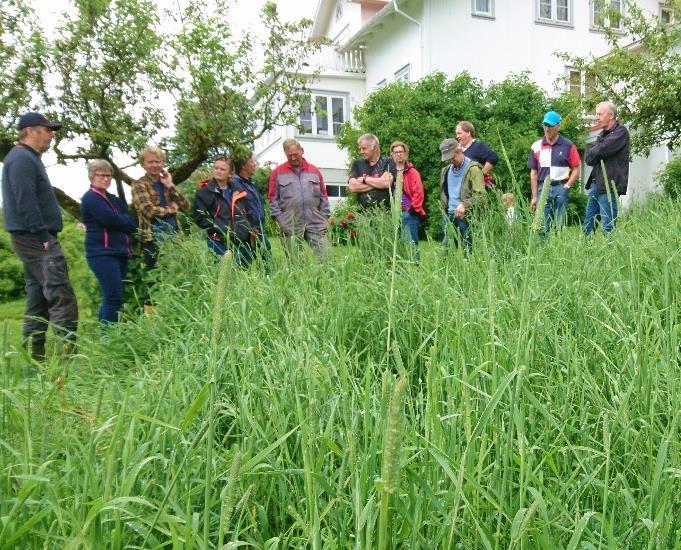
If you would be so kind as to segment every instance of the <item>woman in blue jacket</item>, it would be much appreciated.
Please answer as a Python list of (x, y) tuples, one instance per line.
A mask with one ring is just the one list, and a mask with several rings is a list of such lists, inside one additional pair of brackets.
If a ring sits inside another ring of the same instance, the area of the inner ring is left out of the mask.
[(99, 282), (103, 298), (98, 317), (102, 323), (117, 322), (122, 304), (124, 280), (127, 274), (128, 260), (131, 254), (131, 241), (130, 234), (136, 229), (136, 222), (128, 211), (126, 202), (107, 192), (112, 180), (112, 167), (106, 160), (98, 159), (88, 163), (88, 175), (91, 185), (81, 200), (81, 210), (82, 220), (86, 227), (85, 247), (87, 262)]

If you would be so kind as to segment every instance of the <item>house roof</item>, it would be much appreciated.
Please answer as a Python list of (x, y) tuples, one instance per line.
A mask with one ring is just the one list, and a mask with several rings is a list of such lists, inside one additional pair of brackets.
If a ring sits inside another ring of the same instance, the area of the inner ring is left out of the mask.
[(392, 0), (377, 13), (356, 33), (344, 44), (340, 51), (348, 51), (357, 48), (361, 43), (375, 32), (386, 18), (392, 14), (397, 12), (396, 7), (398, 3), (403, 5), (409, 0), (398, 2), (398, 0)]
[[(312, 39), (324, 37), (334, 11), (337, 0), (319, 0), (315, 14), (311, 34)], [(362, 5), (378, 7), (385, 5), (386, 0), (345, 0), (351, 3), (362, 4)]]

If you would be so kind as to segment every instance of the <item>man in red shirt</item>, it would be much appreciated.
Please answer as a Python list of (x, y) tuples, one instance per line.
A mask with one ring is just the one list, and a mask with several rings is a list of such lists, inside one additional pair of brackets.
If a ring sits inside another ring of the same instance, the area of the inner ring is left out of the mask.
[(327, 192), (322, 175), (318, 168), (306, 161), (303, 156), (304, 150), (296, 139), (288, 139), (283, 142), (283, 149), (288, 161), (275, 168), (270, 176), (268, 198), (270, 205), (270, 214), (275, 220), (281, 232), (287, 252), (291, 253), (294, 246), (298, 250), (302, 240), (307, 241), (320, 261), (328, 251), (326, 236), (327, 226), (331, 214)]

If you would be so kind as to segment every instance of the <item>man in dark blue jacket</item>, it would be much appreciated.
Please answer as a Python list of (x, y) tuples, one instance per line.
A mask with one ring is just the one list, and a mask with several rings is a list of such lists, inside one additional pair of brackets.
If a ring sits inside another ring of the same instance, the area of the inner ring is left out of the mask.
[(604, 233), (609, 233), (614, 229), (618, 215), (618, 195), (623, 195), (627, 193), (630, 156), (630, 139), (628, 129), (618, 122), (616, 116), (616, 107), (611, 101), (599, 103), (596, 110), (596, 116), (598, 123), (598, 127), (603, 128), (596, 141), (586, 150), (585, 157), (586, 164), (593, 167), (586, 186), (589, 191), (583, 229), (584, 233), (588, 235), (594, 233), (596, 216), (600, 218)]
[(68, 267), (56, 235), (63, 229), (61, 212), (40, 155), (49, 149), (56, 129), (61, 128), (60, 124), (50, 121), (42, 114), (30, 112), (21, 116), (18, 125), (20, 142), (5, 156), (2, 173), (2, 190), (5, 228), (10, 233), (13, 249), (23, 264), (27, 296), (23, 331), (24, 345), (30, 344), (30, 351), (35, 360), (43, 360), (45, 352), (45, 338), (48, 322), (52, 322), (55, 332), (67, 340), (71, 348), (77, 331), (78, 311), (76, 298), (68, 277)]

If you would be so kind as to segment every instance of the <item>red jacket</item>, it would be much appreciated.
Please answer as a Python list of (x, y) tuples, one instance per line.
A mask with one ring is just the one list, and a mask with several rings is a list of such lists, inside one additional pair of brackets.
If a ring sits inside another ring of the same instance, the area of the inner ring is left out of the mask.
[(424, 197), (424, 189), (420, 174), (411, 162), (407, 162), (405, 170), (403, 172), (403, 193), (411, 200), (411, 209), (422, 216), (426, 216), (426, 213), (423, 207)]
[(269, 184), (268, 198), (270, 205), (270, 213), (284, 234), (302, 236), (306, 230), (325, 232), (327, 227), (328, 220), (331, 214), (327, 191), (320, 170), (303, 159), (300, 167), (297, 171), (287, 162), (276, 167), (271, 174)]

